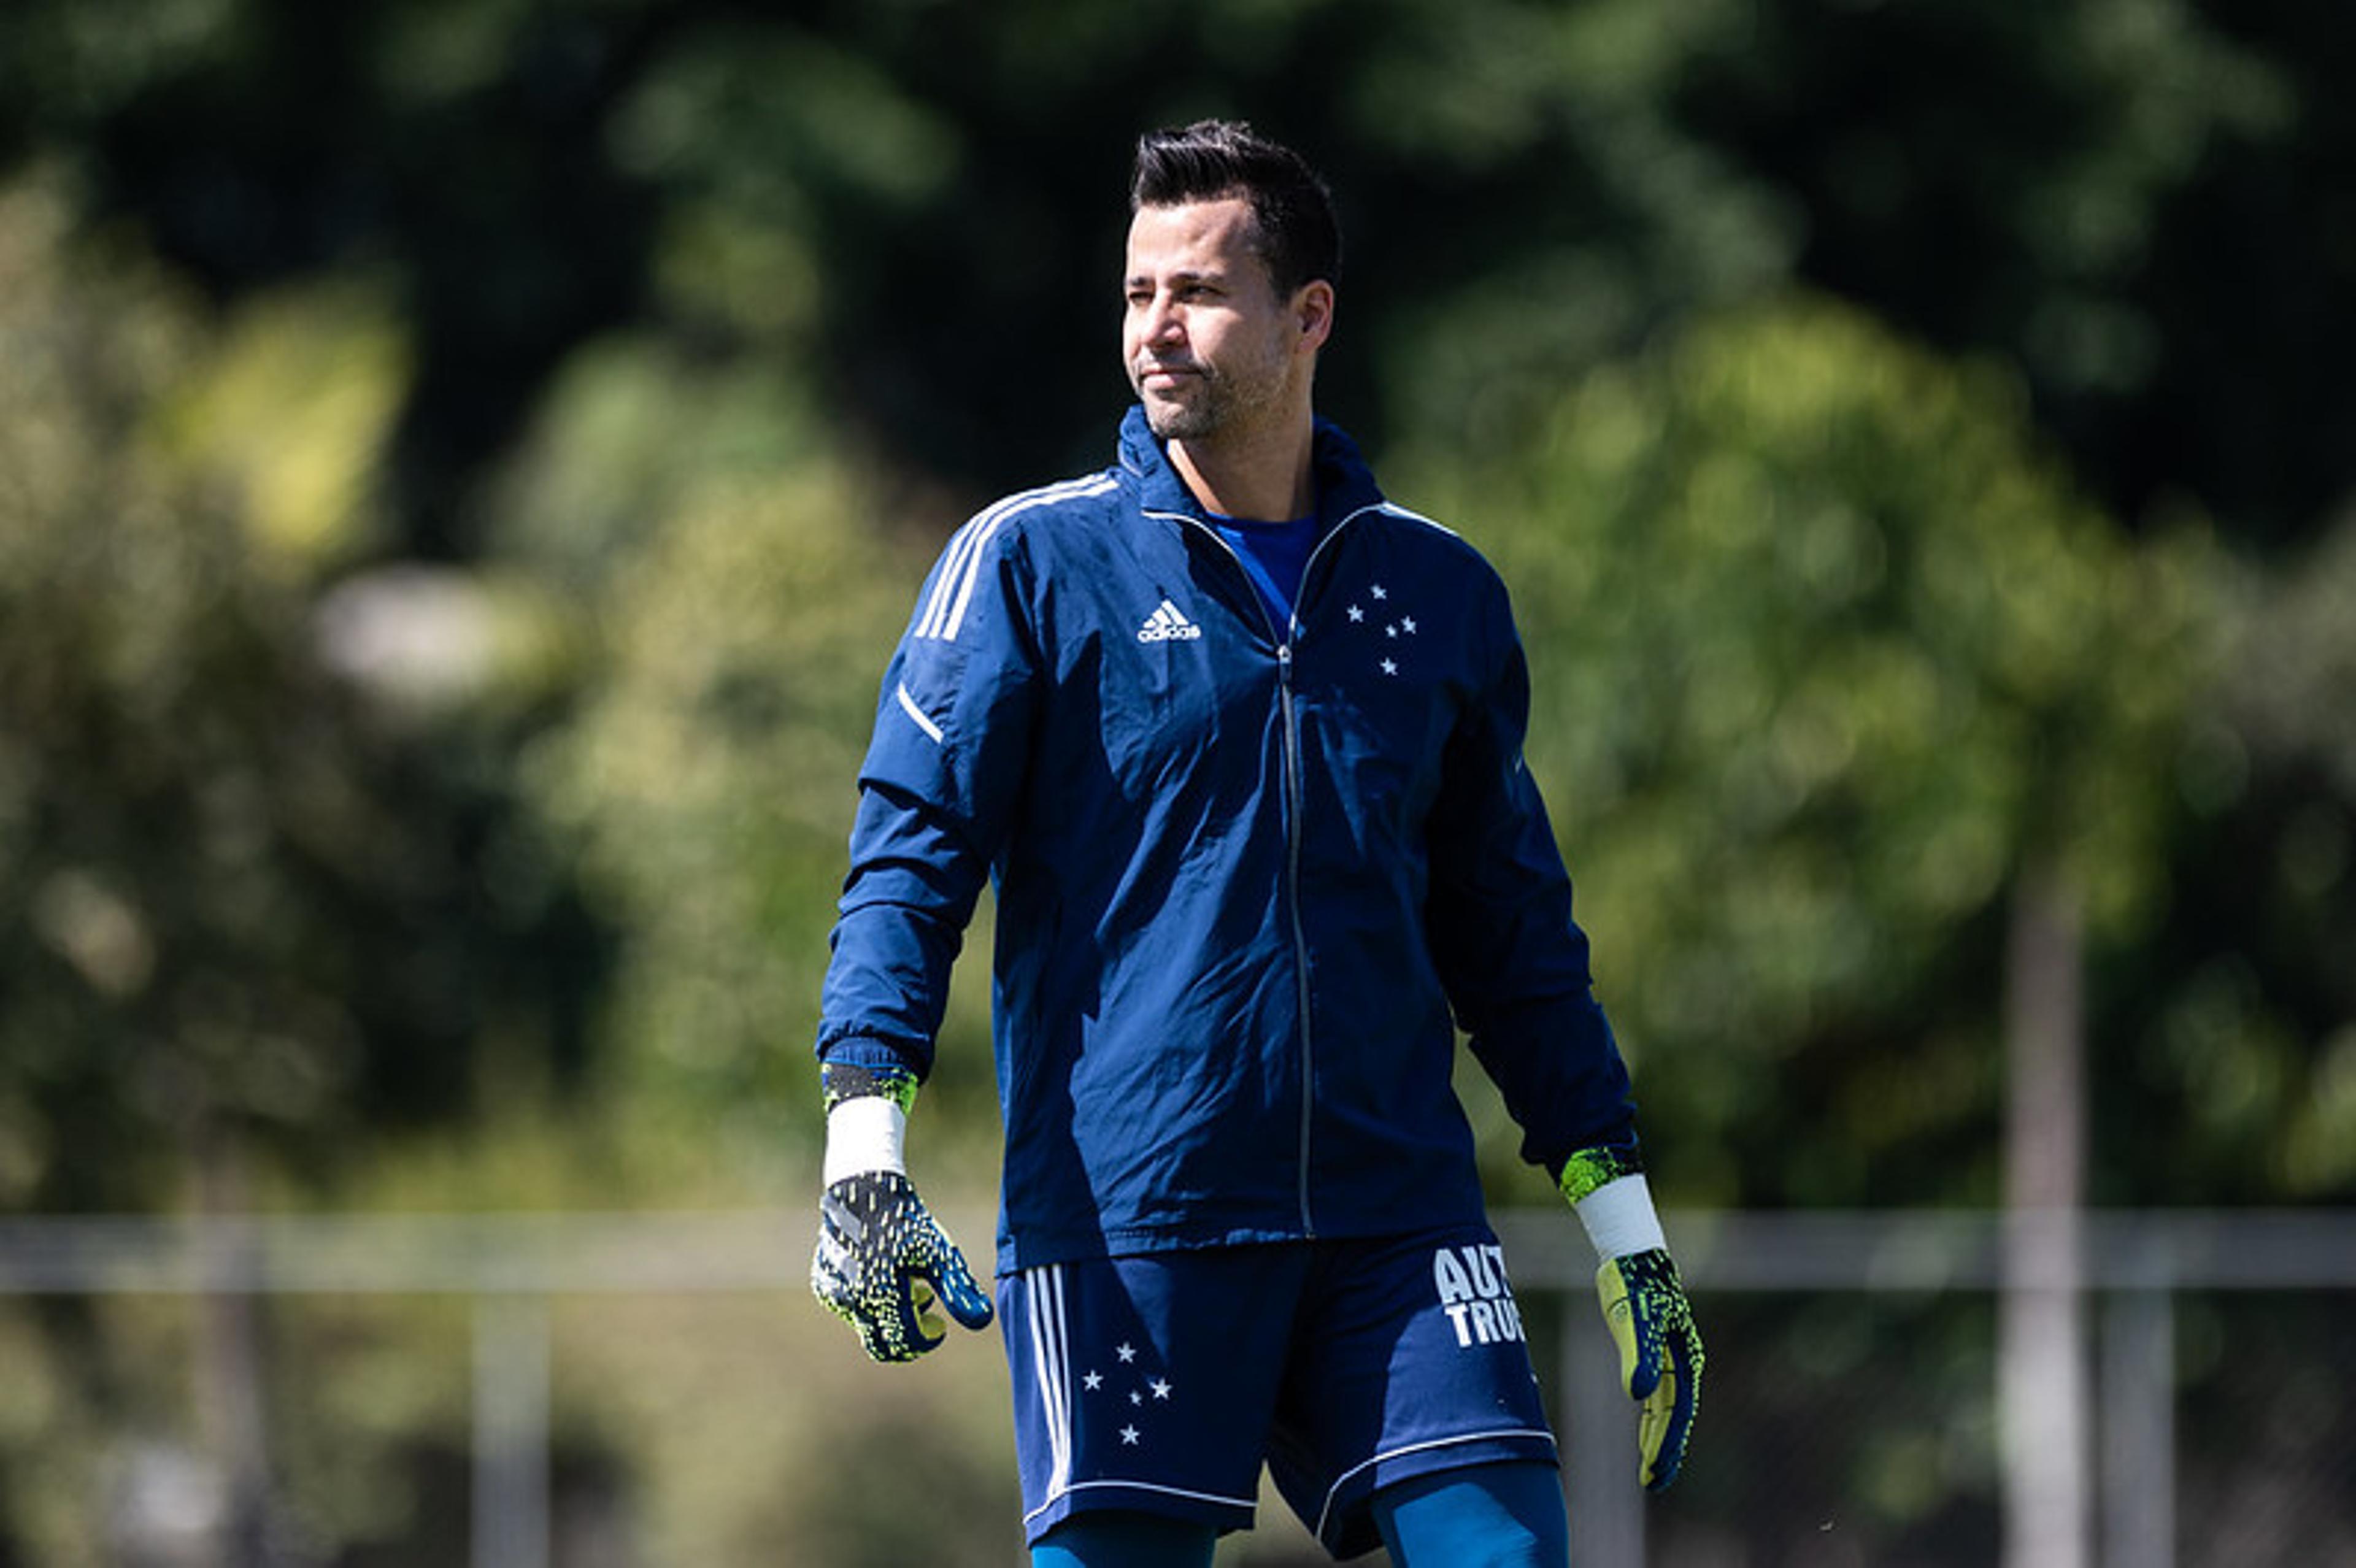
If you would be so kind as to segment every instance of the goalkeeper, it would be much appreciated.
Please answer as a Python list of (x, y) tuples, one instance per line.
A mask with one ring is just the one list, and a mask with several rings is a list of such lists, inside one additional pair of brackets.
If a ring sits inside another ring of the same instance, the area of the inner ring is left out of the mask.
[(1592, 987), (1569, 881), (1523, 751), (1528, 674), (1501, 581), (1463, 539), (1386, 498), (1349, 439), (1312, 412), (1313, 371), (1333, 324), (1341, 241), (1324, 185), (1295, 155), (1236, 123), (1206, 123), (1141, 138), (1132, 177), (1121, 349), (1135, 395), (1108, 468), (1003, 499), (956, 533), (926, 581), (881, 686), (817, 1040), (829, 1131), (813, 1287), (879, 1360), (908, 1360), (994, 1308), (916, 1191), (903, 1150), (908, 1114), (930, 1066), (951, 965), (984, 881), (999, 897), (992, 1029), (1006, 1138), (994, 1293), (1010, 1365), (1026, 1538), (1041, 1568), (1205, 1568), (1218, 1532), (1250, 1525), (1261, 1469), (1335, 1557), (1385, 1547), (1412, 1568), (1564, 1563), (1568, 1539), (1552, 1438), (1451, 1076), (1458, 1028), (1599, 1249), (1601, 1299), (1638, 1411), (1638, 1473), (1658, 1489), (1684, 1462), (1703, 1355), (1644, 1184), (1625, 1069)]

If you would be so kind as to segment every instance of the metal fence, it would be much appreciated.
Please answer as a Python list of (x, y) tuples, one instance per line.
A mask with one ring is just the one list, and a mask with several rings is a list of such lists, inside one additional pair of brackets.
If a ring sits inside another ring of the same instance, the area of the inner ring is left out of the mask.
[[(550, 1299), (580, 1294), (801, 1291), (807, 1264), (798, 1217), (735, 1213), (283, 1217), (231, 1220), (91, 1219), (0, 1221), (0, 1295), (411, 1294), (465, 1296), (473, 1313), (471, 1568), (549, 1568)], [(2189, 1296), (2356, 1292), (2356, 1212), (2146, 1211), (2070, 1216), (2083, 1239), (2072, 1290), (2084, 1292), (2094, 1440), (2085, 1454), (2054, 1454), (2052, 1463), (2081, 1467), (2098, 1502), (2090, 1533), (2103, 1568), (2177, 1568), (2179, 1563), (2179, 1311)], [(2006, 1277), (2006, 1228), (2059, 1222), (2061, 1217), (1946, 1211), (1671, 1212), (1666, 1227), (1707, 1329), (1741, 1304), (1836, 1296), (1863, 1301), (1993, 1302), (1998, 1293), (2051, 1283)], [(1592, 1256), (1559, 1211), (1515, 1211), (1494, 1216), (1529, 1319), (1555, 1323), (1576, 1561), (1584, 1568), (1624, 1568), (1668, 1558), (1647, 1536), (1647, 1502), (1635, 1488), (1626, 1437), (1631, 1419), (1607, 1340), (1581, 1303), (1591, 1287)], [(1822, 1552), (1719, 1552), (1727, 1562), (1847, 1562), (1829, 1543)], [(2305, 1371), (2335, 1385), (2356, 1365)], [(987, 1221), (968, 1217), (966, 1234), (988, 1234)], [(2356, 1467), (2324, 1481), (2356, 1487)], [(1831, 1407), (1799, 1419), (1840, 1420)], [(1679, 1563), (1709, 1555), (1694, 1545)]]
[[(2174, 1211), (2051, 1215), (1947, 1211), (1689, 1212), (1666, 1217), (1675, 1252), (1696, 1298), (1835, 1293), (1925, 1298), (1992, 1297), (2004, 1289), (2045, 1288), (2052, 1282), (2006, 1278), (2007, 1227), (2074, 1223), (2083, 1237), (2075, 1286), (2087, 1293), (2095, 1440), (2083, 1454), (2053, 1453), (2051, 1463), (2081, 1467), (2096, 1495), (2091, 1558), (2107, 1568), (2175, 1568), (2178, 1563), (2177, 1304), (2190, 1293), (2356, 1292), (2356, 1213), (2310, 1211)], [(1624, 1566), (1646, 1563), (1646, 1509), (1619, 1450), (1627, 1420), (1613, 1357), (1589, 1325), (1567, 1315), (1561, 1355), (1576, 1563)], [(1523, 1289), (1584, 1290), (1592, 1261), (1564, 1243), (1555, 1214), (1515, 1212), (1498, 1221)], [(2326, 1487), (2356, 1485), (2356, 1460), (2342, 1453)], [(1612, 1433), (1601, 1456), (1580, 1444), (1579, 1433)]]

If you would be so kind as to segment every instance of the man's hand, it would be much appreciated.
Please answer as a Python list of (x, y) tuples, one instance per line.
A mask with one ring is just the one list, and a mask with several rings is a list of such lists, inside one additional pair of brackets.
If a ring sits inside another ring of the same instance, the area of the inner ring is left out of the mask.
[(1621, 1354), (1622, 1381), (1631, 1397), (1642, 1403), (1638, 1434), (1640, 1478), (1647, 1490), (1663, 1491), (1675, 1480), (1683, 1463), (1697, 1407), (1705, 1357), (1677, 1270), (1665, 1250), (1656, 1248), (1607, 1260), (1597, 1272), (1598, 1291), (1607, 1325)]
[(968, 1328), (981, 1328), (993, 1316), (989, 1299), (977, 1285), (961, 1253), (926, 1208), (905, 1173), (904, 1145), (907, 1116), (917, 1094), (917, 1079), (905, 1068), (829, 1062), (820, 1074), (829, 1123), (823, 1192), (810, 1283), (819, 1300), (852, 1325), (870, 1358), (884, 1362), (908, 1361), (941, 1344), (948, 1330), (934, 1309), (938, 1305)]
[(880, 1362), (907, 1361), (937, 1347), (946, 1336), (946, 1326), (933, 1309), (937, 1304), (969, 1329), (988, 1325), (993, 1314), (989, 1299), (976, 1284), (959, 1251), (929, 1212), (906, 1177), (894, 1170), (868, 1170), (837, 1179), (825, 1189), (811, 1275), (812, 1291), (823, 1304), (853, 1326), (868, 1356)]
[(1639, 1403), (1639, 1478), (1649, 1491), (1666, 1489), (1683, 1465), (1697, 1406), (1705, 1356), (1687, 1300), (1666, 1245), (1644, 1173), (1642, 1156), (1632, 1138), (1626, 1143), (1583, 1148), (1569, 1156), (1557, 1179), (1564, 1197), (1572, 1204), (1602, 1261), (1596, 1281), (1606, 1322), (1621, 1355), (1622, 1383)]

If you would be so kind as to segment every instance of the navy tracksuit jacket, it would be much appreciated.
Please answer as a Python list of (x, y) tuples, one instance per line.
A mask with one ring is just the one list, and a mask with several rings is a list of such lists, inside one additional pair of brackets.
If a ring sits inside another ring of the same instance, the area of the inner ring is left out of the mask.
[(819, 1057), (929, 1069), (952, 961), (985, 878), (998, 888), (992, 1029), (1005, 1131), (1000, 1270), (1091, 1256), (1272, 1240), (1390, 1233), (1481, 1218), (1471, 1131), (1449, 1083), (1458, 1025), (1525, 1132), (1524, 1157), (1552, 1168), (1576, 1148), (1634, 1140), (1627, 1076), (1591, 982), (1569, 880), (1521, 752), (1528, 707), (1527, 671), (1500, 578), (1458, 535), (1386, 501), (1347, 436), (1321, 422), (1314, 447), (1323, 539), (1309, 560), (1290, 624), (1278, 625), (1132, 407), (1114, 467), (998, 502), (956, 533), (932, 572), (884, 679), (823, 999)]

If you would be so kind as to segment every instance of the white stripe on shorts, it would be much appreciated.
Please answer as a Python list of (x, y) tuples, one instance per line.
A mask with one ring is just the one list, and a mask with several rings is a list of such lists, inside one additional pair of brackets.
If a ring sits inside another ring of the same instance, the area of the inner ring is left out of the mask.
[(1312, 1532), (1322, 1542), (1337, 1496), (1351, 1479), (1372, 1467), (1394, 1458), (1430, 1449), (1487, 1441), (1537, 1438), (1553, 1449), (1556, 1442), (1550, 1431), (1525, 1428), (1477, 1432), (1428, 1440), (1381, 1452), (1342, 1473), (1330, 1487)]
[(1061, 1265), (1049, 1264), (1024, 1272), (1025, 1299), (1038, 1388), (1046, 1425), (1051, 1459), (1051, 1474), (1044, 1492), (1050, 1501), (1069, 1488), (1072, 1456), (1071, 1392)]
[(1126, 1492), (1141, 1492), (1256, 1511), (1258, 1501), (1257, 1496), (1236, 1497), (1129, 1479), (1108, 1478), (1068, 1485), (1025, 1515), (1023, 1521), (1026, 1526), (1050, 1507), (1058, 1498), (1093, 1489), (1119, 1488)]
[(1110, 1477), (1076, 1483), (1072, 1478), (1075, 1443), (1074, 1396), (1065, 1270), (1062, 1264), (1047, 1264), (1023, 1271), (1019, 1274), (1033, 1362), (1033, 1375), (1046, 1429), (1051, 1467), (1039, 1505), (1024, 1513), (1025, 1526), (1067, 1496), (1097, 1488), (1117, 1488), (1216, 1504), (1249, 1511), (1257, 1509), (1257, 1496), (1227, 1496), (1134, 1479)]

